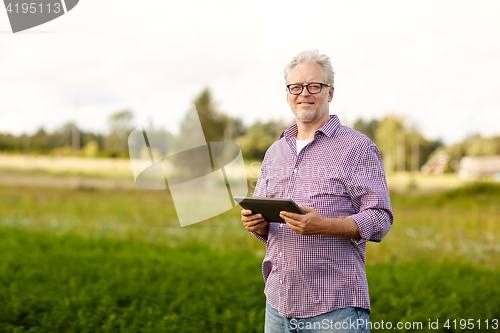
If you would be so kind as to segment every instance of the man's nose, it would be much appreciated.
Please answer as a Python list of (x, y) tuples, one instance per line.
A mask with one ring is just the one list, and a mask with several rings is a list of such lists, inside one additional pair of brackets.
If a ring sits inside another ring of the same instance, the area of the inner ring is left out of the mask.
[(306, 86), (304, 86), (302, 91), (300, 95), (310, 95), (309, 90), (308, 92), (308, 87)]

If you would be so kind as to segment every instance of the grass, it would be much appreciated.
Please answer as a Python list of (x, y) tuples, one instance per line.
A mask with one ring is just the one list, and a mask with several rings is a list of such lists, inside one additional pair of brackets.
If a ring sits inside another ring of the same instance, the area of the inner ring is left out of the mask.
[(438, 262), (445, 260), (455, 260), (497, 269), (500, 262), (500, 185), (491, 183), (473, 183), (466, 186), (445, 192), (424, 195), (396, 194), (391, 196), (395, 219), (393, 227), (382, 243), (369, 243), (367, 249), (367, 262), (385, 262), (403, 259), (423, 259)]
[[(264, 295), (260, 268), (265, 246), (246, 232), (239, 221), (239, 209), (235, 208), (215, 218), (184, 228), (179, 226), (170, 195), (167, 191), (129, 190), (115, 190), (91, 188), (0, 187), (0, 332), (261, 332), (263, 327)], [(428, 194), (412, 192), (395, 192), (391, 195), (395, 217), (394, 226), (382, 243), (368, 243), (366, 267), (372, 304), (371, 321), (414, 322), (426, 323), (440, 319), (440, 330), (421, 330), (436, 332), (459, 332), (459, 329), (444, 330), (442, 326), (446, 319), (500, 320), (500, 271), (498, 267), (500, 256), (500, 185), (477, 183), (447, 191)]]
[[(465, 332), (462, 330), (446, 330), (443, 326), (447, 319), (451, 321), (465, 319), (482, 320), (484, 331), (493, 332), (499, 332), (500, 330), (484, 330), (484, 320), (498, 319), (500, 324), (500, 287), (498, 283), (500, 279), (500, 271), (464, 264), (457, 260), (438, 263), (422, 259), (415, 261), (408, 261), (393, 263), (371, 264), (366, 267), (369, 284), (373, 313), (369, 319), (374, 322), (389, 321), (395, 326), (397, 322), (410, 323), (422, 323), (423, 330), (405, 330), (409, 332)], [(429, 320), (433, 322), (438, 320), (440, 324), (439, 330), (429, 329)], [(477, 332), (477, 321), (474, 329), (464, 331), (468, 332)]]
[(422, 194), (427, 194), (431, 192), (437, 192), (449, 190), (467, 185), (470, 182), (460, 178), (455, 174), (429, 175), (419, 174), (414, 174), (410, 172), (406, 172), (402, 173), (398, 172), (399, 173), (391, 173), (387, 175), (387, 181), (391, 190), (399, 192), (404, 192), (408, 191), (413, 193)]
[(138, 240), (172, 247), (193, 241), (201, 242), (217, 249), (229, 250), (247, 248), (263, 254), (264, 249), (262, 243), (247, 233), (240, 223), (240, 209), (236, 208), (209, 220), (182, 228), (179, 224), (171, 197), (169, 192), (137, 189), (131, 190), (118, 190), (87, 188), (36, 188), (0, 187), (0, 225), (24, 230), (37, 231), (61, 235), (76, 235), (97, 238), (111, 238), (127, 240)]
[[(245, 231), (240, 222), (239, 209), (235, 208), (212, 219), (183, 228), (179, 226), (171, 197), (167, 191), (158, 191), (137, 189), (120, 191), (106, 189), (84, 188), (69, 189), (65, 188), (32, 188), (0, 187), (0, 225), (32, 231), (41, 231), (49, 233), (77, 235), (89, 237), (137, 240), (170, 246), (175, 246), (192, 241), (198, 241), (217, 249), (229, 250), (247, 248), (262, 255), (265, 247)], [(458, 259), (463, 262), (496, 268), (500, 262), (500, 191), (498, 185), (473, 185), (442, 193), (419, 195), (396, 193), (391, 195), (395, 219), (393, 227), (382, 243), (368, 243), (367, 262), (389, 262), (411, 258), (420, 258), (435, 261)]]
[(247, 250), (227, 252), (212, 249), (205, 245), (189, 244), (173, 248), (134, 241), (123, 241), (111, 239), (86, 239), (74, 236), (57, 236), (3, 228), (0, 234), (0, 251), (3, 255), (0, 267), (0, 331), (5, 332), (231, 332), (262, 332), (262, 321), (265, 301), (262, 294), (263, 280), (258, 271), (261, 260)]
[[(88, 238), (67, 235), (61, 236), (4, 228), (0, 234), (0, 250), (3, 254), (0, 266), (0, 332), (262, 332), (264, 317), (263, 279), (259, 270), (261, 259), (248, 250), (222, 251), (197, 243), (188, 243), (173, 248), (144, 242)], [(426, 261), (368, 264), (367, 270), (372, 302), (371, 322), (419, 322), (426, 325), (428, 321), (469, 318), (482, 320), (500, 318), (500, 272), (457, 262), (434, 263)]]

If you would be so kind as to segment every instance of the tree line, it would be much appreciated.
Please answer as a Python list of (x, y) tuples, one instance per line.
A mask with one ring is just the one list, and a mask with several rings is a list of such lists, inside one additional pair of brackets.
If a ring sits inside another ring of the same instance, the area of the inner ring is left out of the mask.
[[(428, 140), (416, 128), (406, 125), (405, 118), (395, 115), (389, 115), (382, 119), (356, 120), (352, 127), (369, 137), (379, 148), (383, 157), (386, 171), (417, 171), (431, 157), (439, 151), (446, 151), (452, 160), (458, 161), (464, 156), (477, 156), (500, 155), (500, 137), (484, 138), (478, 135), (468, 136), (463, 142), (445, 147), (440, 140)], [(133, 129), (134, 116), (132, 110), (121, 110), (108, 118), (108, 134), (96, 133), (79, 129), (75, 123), (68, 122), (51, 133), (42, 128), (32, 135), (23, 134), (18, 136), (0, 133), (0, 151), (17, 153), (46, 154), (61, 156), (75, 155), (89, 157), (128, 157), (128, 135)], [(262, 160), (268, 148), (291, 123), (275, 120), (264, 122), (260, 121), (246, 127), (240, 118), (229, 116), (217, 110), (209, 89), (205, 89), (194, 101), (197, 109), (207, 142), (231, 141), (239, 145), (246, 160)]]

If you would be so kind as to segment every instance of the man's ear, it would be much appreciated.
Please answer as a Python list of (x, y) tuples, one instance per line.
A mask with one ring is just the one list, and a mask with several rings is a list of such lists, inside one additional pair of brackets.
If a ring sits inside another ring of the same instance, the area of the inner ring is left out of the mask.
[(288, 90), (289, 89), (285, 88), (287, 99), (287, 103), (289, 103), (289, 97)]
[(334, 91), (334, 87), (332, 87), (334, 86), (330, 87), (329, 92), (329, 96), (328, 101), (331, 102), (333, 98)]

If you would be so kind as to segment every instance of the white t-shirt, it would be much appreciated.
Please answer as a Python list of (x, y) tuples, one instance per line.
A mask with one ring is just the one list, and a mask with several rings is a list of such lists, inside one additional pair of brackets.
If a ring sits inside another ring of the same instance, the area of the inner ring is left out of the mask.
[(297, 139), (296, 138), (297, 156), (303, 148), (310, 142), (313, 140), (309, 140), (301, 141)]

